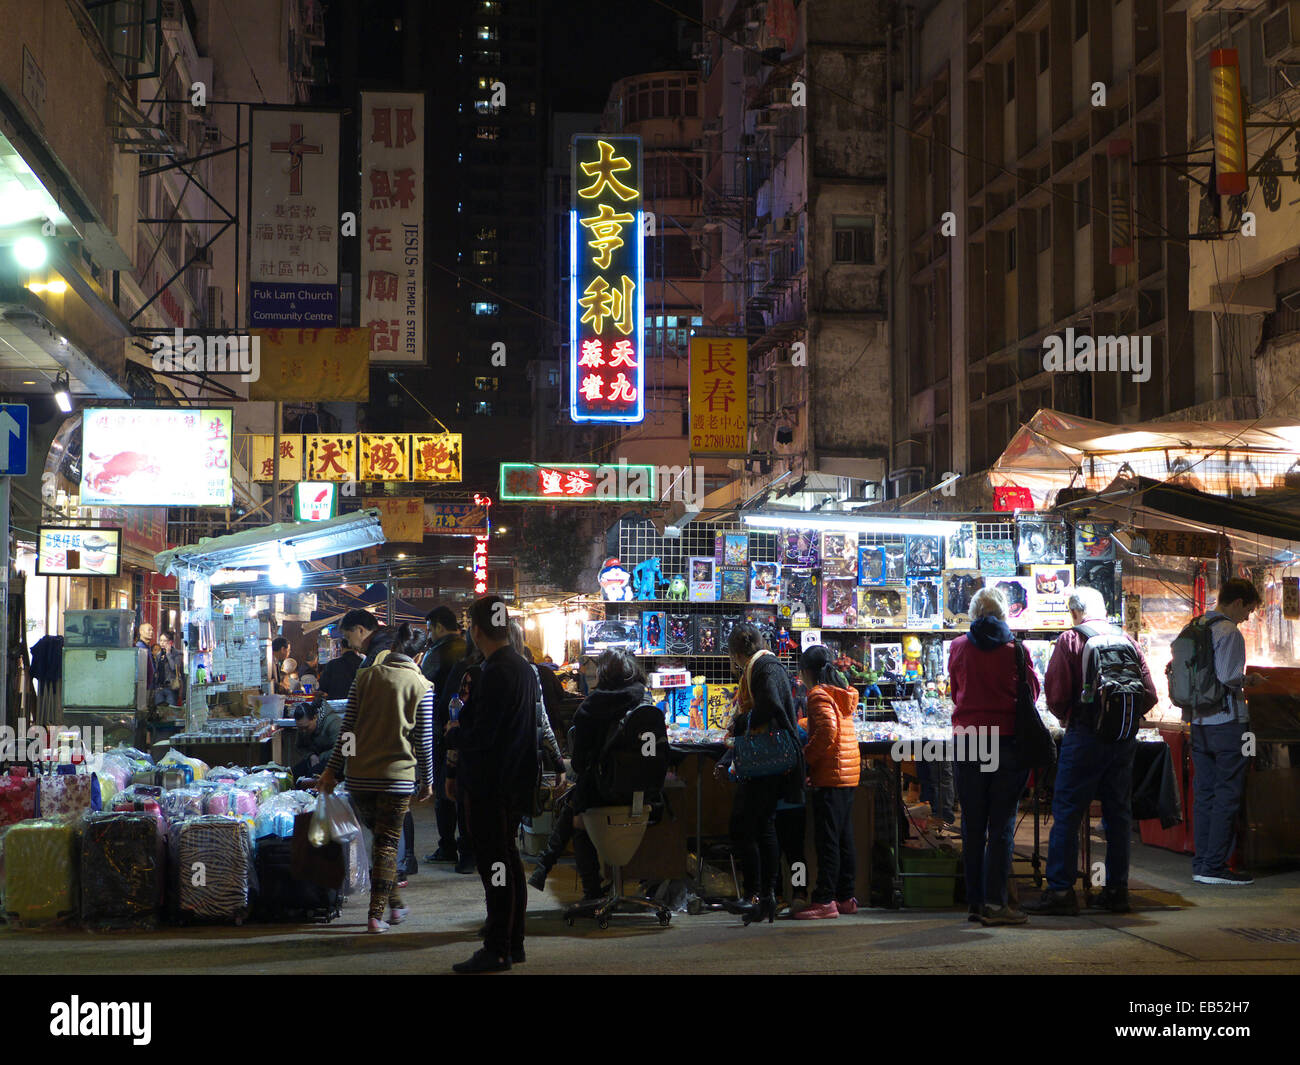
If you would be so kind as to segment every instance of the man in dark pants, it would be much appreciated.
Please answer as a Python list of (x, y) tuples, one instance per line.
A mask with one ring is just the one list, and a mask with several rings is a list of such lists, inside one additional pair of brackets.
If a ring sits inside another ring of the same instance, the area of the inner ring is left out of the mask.
[(435, 780), (434, 791), (435, 814), (439, 837), (437, 849), (425, 857), (426, 862), (456, 864), (458, 860), (456, 804), (445, 797), (442, 768), (445, 762), (446, 749), (443, 737), (449, 718), (448, 705), (453, 694), (448, 685), (453, 669), (467, 654), (467, 645), (454, 612), (448, 606), (440, 605), (427, 615), (429, 644), (421, 664), (423, 675), (433, 683), (435, 694), (434, 724), (435, 730)]
[(528, 889), (517, 845), (519, 824), (537, 783), (539, 765), (535, 713), (535, 680), (531, 666), (509, 646), (508, 609), (500, 597), (488, 596), (475, 601), (470, 617), (470, 636), (484, 658), (481, 673), (459, 718), (455, 744), (458, 756), (454, 779), (448, 765), (447, 797), (460, 790), (464, 796), (468, 825), (486, 898), (487, 918), (484, 946), (468, 960), (452, 967), (458, 973), (498, 972), (524, 961), (524, 931)]
[(1244, 752), (1245, 735), (1250, 726), (1243, 689), (1264, 680), (1259, 674), (1246, 674), (1246, 652), (1244, 639), (1238, 628), (1260, 604), (1260, 594), (1249, 580), (1236, 577), (1225, 582), (1220, 590), (1216, 609), (1207, 613), (1213, 644), (1215, 674), (1227, 691), (1222, 710), (1195, 718), (1190, 727), (1195, 772), (1193, 816), (1195, 843), (1192, 878), (1198, 883), (1222, 886), (1241, 886), (1253, 883), (1253, 877), (1243, 871), (1227, 868), (1236, 841), (1237, 820), (1249, 761)]

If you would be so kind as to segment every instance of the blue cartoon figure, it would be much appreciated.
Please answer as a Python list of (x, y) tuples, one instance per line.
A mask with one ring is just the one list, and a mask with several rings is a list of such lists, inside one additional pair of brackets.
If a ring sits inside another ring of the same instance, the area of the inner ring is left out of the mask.
[(636, 590), (636, 599), (641, 600), (653, 600), (657, 598), (659, 585), (667, 583), (661, 569), (660, 558), (656, 556), (648, 559), (636, 565), (633, 569), (633, 577)]

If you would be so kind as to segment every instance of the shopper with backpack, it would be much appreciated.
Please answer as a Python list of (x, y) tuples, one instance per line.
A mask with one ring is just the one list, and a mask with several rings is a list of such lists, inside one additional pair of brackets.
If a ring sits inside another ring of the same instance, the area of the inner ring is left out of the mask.
[(1138, 729), (1143, 715), (1159, 700), (1144, 655), (1133, 640), (1108, 622), (1103, 597), (1093, 588), (1075, 586), (1067, 602), (1075, 625), (1057, 639), (1043, 684), (1049, 709), (1067, 727), (1061, 746), (1055, 784), (1047, 870), (1047, 887), (1039, 901), (1022, 906), (1025, 911), (1045, 915), (1074, 915), (1079, 911), (1075, 894), (1080, 824), (1094, 798), (1101, 800), (1106, 843), (1106, 885), (1093, 904), (1116, 913), (1128, 913), (1128, 883), (1131, 825), (1132, 775)]
[(1243, 750), (1249, 724), (1244, 689), (1264, 680), (1260, 674), (1247, 674), (1245, 641), (1238, 628), (1260, 604), (1260, 595), (1250, 580), (1235, 578), (1225, 581), (1219, 592), (1216, 609), (1191, 621), (1173, 642), (1167, 674), (1171, 701), (1182, 709), (1184, 720), (1190, 722), (1194, 774), (1194, 839), (1193, 878), (1197, 883), (1235, 887), (1254, 883), (1250, 874), (1228, 869), (1236, 838), (1236, 824), (1249, 762)]

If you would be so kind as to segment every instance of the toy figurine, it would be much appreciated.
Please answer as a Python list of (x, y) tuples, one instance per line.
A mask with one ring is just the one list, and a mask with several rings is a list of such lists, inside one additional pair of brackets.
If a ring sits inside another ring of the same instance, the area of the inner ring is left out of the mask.
[(674, 576), (669, 584), (667, 595), (668, 600), (684, 601), (687, 596), (687, 584), (684, 575), (679, 574)]
[(656, 556), (648, 559), (636, 565), (633, 569), (636, 600), (656, 600), (659, 586), (666, 582), (661, 569), (660, 558)]
[(791, 636), (788, 628), (784, 623), (777, 627), (774, 651), (778, 654), (798, 654), (800, 649), (798, 644)]
[(598, 583), (604, 599), (608, 601), (632, 601), (631, 575), (618, 559), (613, 557), (607, 558), (598, 576)]
[(922, 674), (921, 667), (921, 642), (918, 637), (910, 635), (903, 638), (902, 643), (904, 658), (904, 676), (906, 680), (911, 681), (919, 680)]

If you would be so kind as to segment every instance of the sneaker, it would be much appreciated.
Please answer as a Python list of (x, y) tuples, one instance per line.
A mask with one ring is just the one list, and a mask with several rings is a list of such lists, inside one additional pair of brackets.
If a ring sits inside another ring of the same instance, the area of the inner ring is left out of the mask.
[(1131, 912), (1127, 888), (1116, 888), (1106, 887), (1089, 899), (1089, 907), (1097, 909), (1103, 909), (1116, 914), (1126, 914)]
[(454, 870), (456, 873), (464, 875), (474, 875), (478, 872), (475, 860), (471, 857), (468, 858), (462, 857), (457, 860)]
[(549, 870), (544, 866), (539, 864), (533, 871), (528, 878), (528, 884), (535, 889), (539, 891), (544, 891)]
[(410, 911), (408, 907), (394, 908), (390, 910), (389, 925), (396, 925), (402, 923), (408, 916)]
[(812, 903), (793, 914), (793, 918), (797, 920), (807, 920), (837, 918), (840, 910), (832, 900), (824, 903)]
[(388, 931), (390, 927), (389, 923), (381, 919), (369, 918), (367, 930), (368, 933), (377, 934), (383, 933)]
[(400, 889), (406, 888), (410, 885), (408, 881), (404, 876), (396, 882), (396, 887)]
[(509, 971), (512, 964), (511, 960), (492, 953), (484, 949), (480, 949), (465, 961), (452, 966), (454, 972), (464, 974), (491, 973)]
[(1254, 883), (1253, 877), (1244, 872), (1222, 869), (1194, 875), (1194, 881), (1203, 884), (1225, 886), (1242, 886), (1249, 885)]
[(1029, 919), (1023, 911), (1013, 909), (1008, 906), (1003, 906), (996, 908), (986, 906), (980, 917), (981, 923), (987, 927), (991, 927), (1026, 924)]
[(449, 851), (439, 847), (436, 851), (423, 857), (425, 862), (431, 864), (455, 864), (458, 860), (455, 851)]
[(836, 907), (840, 915), (851, 915), (857, 913), (859, 908), (856, 898), (850, 897), (849, 899), (841, 901), (836, 900)]
[(1072, 888), (1062, 892), (1050, 890), (1044, 890), (1037, 902), (1027, 903), (1022, 906), (1022, 910), (1027, 913), (1043, 915), (1076, 916), (1079, 912), (1075, 893)]

